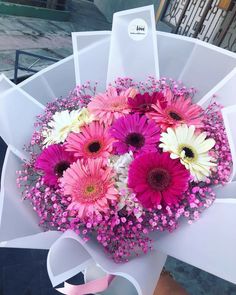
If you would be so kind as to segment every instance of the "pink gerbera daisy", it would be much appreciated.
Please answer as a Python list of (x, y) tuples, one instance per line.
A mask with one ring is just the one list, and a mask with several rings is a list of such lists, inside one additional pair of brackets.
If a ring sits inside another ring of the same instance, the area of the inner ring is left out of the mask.
[(123, 154), (129, 151), (136, 152), (144, 152), (157, 151), (157, 144), (159, 140), (160, 136), (160, 129), (153, 120), (148, 120), (146, 116), (141, 116), (136, 113), (135, 114), (131, 114), (121, 118), (115, 121), (115, 122), (111, 128), (111, 134), (117, 141), (113, 145), (116, 150), (118, 154)]
[(130, 110), (127, 101), (128, 97), (132, 94), (133, 89), (131, 88), (118, 94), (116, 88), (114, 87), (109, 87), (106, 93), (96, 95), (88, 105), (88, 109), (90, 113), (94, 115), (95, 117), (96, 118), (102, 122), (107, 125), (111, 125), (114, 120), (124, 115), (124, 114), (128, 114)]
[(79, 159), (77, 162), (73, 163), (69, 169), (65, 172), (61, 180), (61, 184), (64, 189), (64, 194), (72, 196), (72, 202), (67, 209), (72, 210), (78, 210), (78, 216), (81, 218), (85, 217), (87, 214), (91, 214), (96, 211), (102, 212), (106, 212), (109, 208), (109, 200), (116, 200), (118, 197), (118, 193), (114, 186), (114, 183), (112, 179), (114, 175), (111, 168), (109, 167), (104, 168), (101, 159), (91, 160), (89, 159), (86, 163), (82, 160)]
[(66, 150), (75, 153), (73, 154), (77, 157), (86, 159), (93, 158), (91, 159), (100, 158), (107, 159), (109, 156), (112, 151), (112, 144), (114, 140), (110, 135), (103, 125), (96, 121), (89, 124), (81, 128), (80, 133), (71, 133), (68, 137), (66, 143)]
[(154, 111), (147, 114), (147, 116), (157, 122), (161, 127), (164, 132), (168, 127), (177, 127), (183, 124), (187, 124), (188, 126), (193, 125), (197, 127), (201, 127), (202, 123), (203, 113), (203, 109), (197, 105), (192, 103), (190, 98), (185, 98), (184, 96), (174, 97), (169, 96), (169, 99), (167, 99), (167, 103), (163, 104), (159, 102), (153, 106)]
[(58, 183), (58, 179), (63, 176), (63, 172), (75, 161), (74, 157), (72, 153), (66, 151), (64, 146), (57, 144), (53, 144), (43, 150), (36, 160), (35, 164), (35, 168), (44, 172), (44, 180), (46, 184), (54, 186)]
[(128, 104), (132, 111), (137, 112), (144, 114), (148, 112), (153, 111), (153, 105), (156, 105), (157, 101), (161, 102), (159, 103), (164, 103), (165, 101), (165, 99), (163, 93), (159, 92), (155, 92), (152, 94), (150, 94), (146, 92), (147, 93), (142, 94), (138, 93), (134, 98), (130, 97), (128, 99)]
[(172, 160), (169, 153), (146, 153), (138, 157), (130, 164), (128, 176), (128, 186), (137, 194), (137, 198), (144, 207), (149, 208), (154, 208), (158, 205), (164, 203), (169, 205), (178, 203), (179, 199), (183, 198), (183, 193), (188, 189), (188, 182), (190, 175), (188, 170), (181, 164), (179, 160)]

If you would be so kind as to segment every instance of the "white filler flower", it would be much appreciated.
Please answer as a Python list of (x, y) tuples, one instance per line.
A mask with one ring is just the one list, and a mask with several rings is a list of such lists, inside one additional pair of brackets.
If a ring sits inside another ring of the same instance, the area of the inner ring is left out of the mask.
[(142, 215), (143, 211), (143, 207), (142, 206), (138, 201), (134, 201), (135, 197), (135, 194), (131, 192), (129, 188), (127, 187), (128, 177), (128, 171), (130, 163), (133, 161), (133, 154), (134, 153), (130, 152), (120, 156), (115, 156), (111, 157), (110, 162), (110, 166), (115, 170), (116, 174), (116, 184), (119, 190), (120, 194), (120, 199), (118, 204), (119, 210), (120, 210), (126, 206), (126, 209), (131, 212), (134, 211), (135, 213), (136, 218), (138, 218)]

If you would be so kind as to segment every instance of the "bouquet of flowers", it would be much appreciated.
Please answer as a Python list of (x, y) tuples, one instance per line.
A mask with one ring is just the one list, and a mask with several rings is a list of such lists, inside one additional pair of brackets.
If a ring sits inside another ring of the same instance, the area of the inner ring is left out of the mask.
[[(0, 76), (0, 134), (8, 145), (2, 175), (0, 205), (0, 246), (49, 249), (47, 268), (53, 287), (85, 269), (85, 281), (100, 278), (101, 271), (106, 275), (100, 286), (96, 280), (91, 289), (80, 290), (82, 294), (103, 292), (110, 282), (109, 274), (116, 275), (116, 279), (103, 294), (120, 294), (120, 288), (124, 294), (153, 294), (157, 280), (168, 254), (232, 282), (236, 281), (235, 262), (235, 237), (232, 233), (236, 225), (235, 212), (236, 204), (235, 199), (236, 177), (235, 118), (236, 109), (232, 94), (236, 84), (236, 55), (199, 40), (156, 31), (153, 8), (148, 6), (114, 14), (112, 32), (92, 32), (72, 33), (74, 55), (44, 69), (16, 86), (4, 77)], [(163, 77), (174, 77), (174, 79), (160, 78), (159, 73)], [(205, 214), (200, 214), (212, 204)], [(126, 44), (126, 51), (121, 45)], [(25, 200), (22, 202), (21, 191)]]
[(230, 151), (221, 114), (221, 106), (213, 101), (204, 111), (199, 105), (193, 103), (194, 89), (188, 89), (172, 80), (165, 79), (157, 80), (150, 77), (148, 81), (138, 83), (129, 78), (118, 78), (113, 85), (109, 85), (105, 93), (97, 93), (96, 86), (89, 83), (75, 88), (66, 99), (62, 98), (47, 104), (44, 113), (38, 116), (33, 135), (27, 150), (30, 154), (30, 160), (23, 164), (22, 170), (18, 171), (17, 184), (23, 191), (23, 196), (31, 202), (40, 219), (40, 225), (48, 229), (63, 231), (70, 229), (84, 236), (85, 241), (94, 235), (98, 241), (116, 262), (126, 261), (131, 257), (147, 251), (153, 247), (148, 233), (155, 231), (173, 231), (178, 225), (179, 217), (184, 216), (191, 222), (198, 219), (202, 211), (211, 205), (215, 197), (212, 185), (226, 183), (229, 179), (232, 164)]

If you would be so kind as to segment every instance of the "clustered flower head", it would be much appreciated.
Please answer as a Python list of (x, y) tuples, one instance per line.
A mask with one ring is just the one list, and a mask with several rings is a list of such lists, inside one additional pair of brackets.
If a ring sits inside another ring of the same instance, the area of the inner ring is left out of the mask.
[(177, 228), (179, 219), (182, 215), (191, 223), (199, 218), (203, 210), (211, 205), (216, 197), (211, 185), (224, 184), (229, 180), (232, 164), (232, 160), (221, 113), (221, 106), (213, 102), (204, 110), (192, 101), (195, 92), (193, 88), (187, 89), (176, 81), (163, 78), (158, 80), (151, 77), (145, 82), (136, 83), (131, 78), (119, 78), (103, 93), (97, 93), (96, 86), (89, 82), (75, 88), (67, 98), (61, 98), (49, 103), (44, 113), (38, 116), (29, 146), (26, 148), (30, 155), (30, 160), (23, 164), (22, 170), (17, 171), (17, 184), (22, 190), (24, 198), (29, 200), (40, 219), (40, 225), (47, 229), (63, 231), (70, 229), (81, 235), (87, 241), (92, 234), (116, 262), (126, 261), (132, 257), (145, 253), (152, 249), (152, 241), (148, 233), (155, 231), (172, 231)]

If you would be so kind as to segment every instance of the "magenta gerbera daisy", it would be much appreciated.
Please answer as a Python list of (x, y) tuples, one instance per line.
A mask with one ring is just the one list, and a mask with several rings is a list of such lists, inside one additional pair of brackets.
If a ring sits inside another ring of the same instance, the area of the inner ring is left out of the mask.
[(103, 125), (96, 121), (89, 124), (81, 128), (80, 133), (71, 133), (68, 137), (66, 143), (66, 150), (74, 153), (76, 157), (87, 159), (91, 158), (95, 159), (96, 158), (101, 158), (105, 159), (108, 158), (112, 150), (112, 144), (114, 140), (111, 136), (108, 131)]
[(128, 175), (128, 187), (132, 189), (136, 193), (136, 197), (145, 208), (154, 208), (158, 205), (163, 203), (168, 205), (175, 204), (183, 197), (183, 193), (187, 190), (190, 175), (188, 170), (181, 164), (179, 160), (172, 160), (169, 153), (163, 153), (161, 154), (152, 152), (154, 153), (149, 153), (143, 154), (136, 158), (130, 165)]
[(72, 196), (72, 203), (69, 205), (68, 210), (78, 210), (78, 216), (81, 218), (85, 217), (88, 214), (93, 214), (94, 211), (105, 212), (109, 209), (109, 200), (117, 200), (118, 196), (118, 192), (114, 186), (113, 176), (115, 175), (110, 167), (104, 167), (101, 159), (92, 160), (90, 159), (85, 163), (84, 161), (79, 159), (78, 161), (72, 164), (70, 168), (66, 171), (61, 179), (61, 184), (64, 189), (64, 194)]
[(96, 95), (88, 105), (88, 109), (90, 113), (94, 115), (95, 117), (96, 118), (102, 122), (107, 125), (111, 125), (114, 120), (124, 115), (129, 113), (130, 110), (128, 105), (127, 100), (130, 95), (132, 95), (133, 88), (129, 88), (128, 90), (124, 91), (123, 91), (118, 94), (116, 88), (114, 87), (109, 87), (106, 93), (104, 93)]
[(156, 104), (158, 100), (160, 103), (164, 103), (165, 101), (165, 99), (163, 93), (159, 92), (155, 92), (152, 94), (150, 94), (146, 92), (147, 93), (142, 94), (138, 93), (134, 98), (130, 97), (128, 99), (128, 104), (132, 111), (136, 112), (143, 113), (143, 114), (154, 110), (152, 106)]
[(169, 96), (166, 104), (161, 103), (157, 101), (157, 104), (153, 106), (154, 111), (147, 113), (148, 118), (150, 118), (157, 122), (161, 127), (164, 132), (168, 127), (177, 127), (183, 124), (187, 124), (188, 126), (193, 125), (197, 127), (202, 127), (203, 112), (202, 108), (196, 104), (192, 104), (191, 98), (186, 98), (183, 96), (173, 97), (175, 96)]
[(157, 144), (159, 140), (160, 136), (160, 129), (154, 121), (150, 120), (145, 116), (141, 116), (136, 113), (135, 114), (131, 114), (121, 118), (115, 121), (111, 128), (111, 134), (117, 141), (113, 145), (115, 149), (118, 154), (123, 154), (129, 151), (135, 152), (148, 152), (157, 150)]
[(75, 159), (72, 153), (66, 151), (64, 145), (54, 144), (43, 150), (41, 154), (37, 157), (35, 164), (35, 168), (44, 172), (44, 182), (47, 184), (52, 186), (57, 185), (58, 181), (58, 180), (63, 174), (66, 169), (73, 163)]

